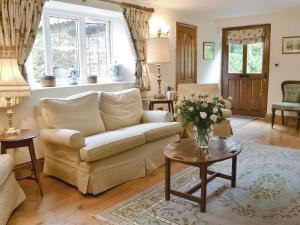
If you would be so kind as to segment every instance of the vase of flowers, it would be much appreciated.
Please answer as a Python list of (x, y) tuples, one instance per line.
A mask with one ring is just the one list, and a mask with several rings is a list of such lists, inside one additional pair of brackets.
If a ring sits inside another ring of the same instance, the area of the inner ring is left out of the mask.
[(204, 149), (208, 148), (209, 143), (212, 137), (213, 131), (212, 124), (220, 122), (222, 117), (222, 111), (226, 106), (226, 100), (221, 97), (214, 97), (210, 102), (208, 94), (193, 94), (188, 98), (184, 97), (179, 99), (177, 103), (177, 114), (181, 119), (183, 123), (183, 127), (187, 127), (191, 122), (193, 126), (193, 131), (195, 139), (200, 148), (200, 149)]

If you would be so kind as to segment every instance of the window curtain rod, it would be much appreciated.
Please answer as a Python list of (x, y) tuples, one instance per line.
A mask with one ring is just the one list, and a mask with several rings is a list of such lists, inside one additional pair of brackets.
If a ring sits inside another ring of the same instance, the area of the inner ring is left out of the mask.
[[(113, 0), (97, 0), (99, 1), (115, 4), (120, 5), (122, 7), (130, 7), (142, 10), (149, 12), (153, 12), (155, 11), (154, 8), (143, 7), (143, 6), (133, 4), (124, 2), (121, 2)], [(88, 0), (83, 0), (81, 1), (85, 2)]]

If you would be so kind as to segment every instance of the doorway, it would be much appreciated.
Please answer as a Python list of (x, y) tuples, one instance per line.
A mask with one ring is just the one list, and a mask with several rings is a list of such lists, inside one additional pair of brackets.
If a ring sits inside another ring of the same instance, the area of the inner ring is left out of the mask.
[(239, 115), (257, 117), (265, 117), (267, 110), (267, 103), (269, 71), (270, 45), (270, 38), (271, 24), (265, 24), (263, 25), (258, 25), (238, 27), (228, 28), (223, 29), (222, 56), (222, 95), (226, 98), (230, 96), (233, 98), (232, 107), (232, 111), (234, 115)]
[(186, 24), (181, 23), (177, 22), (176, 27), (176, 86), (181, 83), (197, 83), (197, 27), (192, 25)]

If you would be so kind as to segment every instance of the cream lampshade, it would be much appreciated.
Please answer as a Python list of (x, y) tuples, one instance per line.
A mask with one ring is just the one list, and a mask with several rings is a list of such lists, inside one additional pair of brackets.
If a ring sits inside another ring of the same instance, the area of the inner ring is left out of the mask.
[(29, 86), (24, 78), (21, 74), (16, 59), (0, 58), (0, 107), (7, 108), (8, 123), (9, 127), (6, 131), (6, 134), (11, 135), (18, 133), (18, 129), (13, 127), (13, 119), (12, 121), (13, 112), (11, 107), (17, 104), (21, 103), (23, 98), (31, 95), (31, 90)]
[(153, 38), (147, 39), (147, 44), (146, 42), (147, 48), (147, 63), (150, 64), (156, 64), (158, 72), (157, 76), (158, 88), (158, 92), (156, 96), (155, 94), (155, 98), (160, 99), (165, 98), (165, 97), (161, 92), (161, 76), (160, 69), (161, 63), (165, 63), (170, 61), (169, 46), (169, 38), (165, 37), (159, 37), (157, 38)]

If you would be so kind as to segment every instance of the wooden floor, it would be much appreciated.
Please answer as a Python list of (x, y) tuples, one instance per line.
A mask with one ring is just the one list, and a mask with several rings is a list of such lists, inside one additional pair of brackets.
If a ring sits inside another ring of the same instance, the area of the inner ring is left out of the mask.
[[(25, 180), (20, 182), (27, 196), (26, 202), (19, 206), (9, 221), (9, 225), (38, 225), (42, 224), (53, 225), (96, 225), (97, 223), (92, 216), (148, 188), (164, 179), (164, 167), (158, 169), (155, 173), (140, 179), (135, 180), (122, 185), (95, 197), (86, 197), (79, 193), (76, 189), (53, 178), (46, 177), (42, 177), (42, 179), (45, 195), (42, 199), (39, 195), (37, 187), (33, 181)], [(234, 127), (234, 138), (249, 142), (266, 144), (293, 148), (300, 149), (300, 132), (292, 127), (284, 127), (280, 125), (275, 125), (274, 129), (267, 123), (261, 120), (248, 120), (245, 124), (238, 121), (238, 125)], [(173, 166), (172, 172), (182, 170), (182, 166), (177, 164)]]

